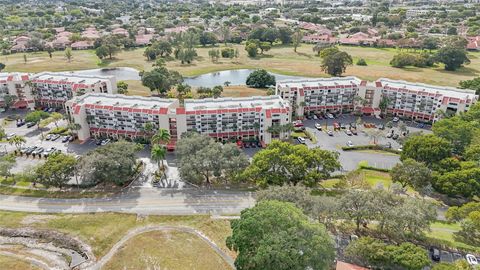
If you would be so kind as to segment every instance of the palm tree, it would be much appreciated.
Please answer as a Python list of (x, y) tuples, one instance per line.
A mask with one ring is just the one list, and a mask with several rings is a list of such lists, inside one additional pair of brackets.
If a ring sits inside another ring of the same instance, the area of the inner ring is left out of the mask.
[(151, 140), (152, 142), (152, 144), (166, 144), (170, 141), (171, 137), (167, 129), (159, 129), (156, 134), (153, 135)]
[(385, 136), (385, 135), (382, 130), (374, 129), (372, 130), (367, 130), (366, 132), (368, 136), (372, 139), (373, 139), (373, 143), (376, 145), (379, 139)]
[(165, 158), (166, 154), (166, 149), (164, 146), (158, 145), (154, 145), (151, 150), (151, 156), (152, 160), (156, 161), (159, 170), (164, 167), (164, 163), (163, 162)]
[(26, 143), (26, 139), (22, 136), (16, 135), (14, 136), (8, 140), (9, 144), (11, 145), (15, 145), (15, 146), (19, 152), (21, 147), (21, 146)]
[(386, 114), (386, 111), (390, 103), (390, 99), (388, 97), (384, 97), (380, 100), (379, 107), (383, 116), (384, 115)]

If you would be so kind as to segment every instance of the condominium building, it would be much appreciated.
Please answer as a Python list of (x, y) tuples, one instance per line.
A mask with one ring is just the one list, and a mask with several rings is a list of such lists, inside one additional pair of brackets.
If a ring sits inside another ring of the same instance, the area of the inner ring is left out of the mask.
[(132, 138), (150, 135), (145, 127), (147, 123), (151, 123), (153, 132), (161, 128), (169, 131), (172, 143), (169, 147), (173, 148), (175, 143), (182, 133), (189, 131), (195, 131), (215, 138), (221, 141), (257, 140), (268, 144), (272, 138), (284, 137), (288, 134), (270, 132), (269, 127), (276, 125), (284, 125), (290, 122), (290, 115), (289, 105), (278, 96), (239, 98), (228, 98), (193, 100), (186, 100), (182, 107), (177, 99), (165, 99), (153, 97), (145, 97), (89, 93), (66, 102), (66, 112), (70, 121), (79, 125), (78, 137), (82, 142), (91, 137), (127, 137)]
[(289, 103), (285, 101), (279, 96), (268, 96), (264, 97), (228, 98), (209, 99), (186, 100), (183, 108), (186, 118), (186, 131), (195, 131), (215, 138), (220, 141), (259, 141), (269, 144), (273, 138), (284, 138), (289, 135), (284, 133), (271, 132), (271, 126), (280, 126), (288, 124), (291, 120)]
[(369, 114), (379, 114), (382, 101), (385, 105), (386, 113), (401, 117), (427, 121), (436, 121), (443, 113), (452, 114), (456, 114), (467, 111), (479, 98), (473, 90), (452, 88), (454, 87), (437, 86), (382, 78), (374, 82), (370, 82), (362, 81), (358, 95), (364, 100), (362, 111)]
[[(32, 93), (30, 85), (27, 83), (29, 80), (29, 74), (25, 73), (0, 73), (0, 107), (8, 106), (14, 108), (28, 108), (32, 109), (35, 105), (34, 97)], [(11, 101), (7, 105), (5, 102), (7, 98)]]
[(382, 114), (381, 107), (386, 113), (396, 116), (426, 121), (436, 121), (443, 113), (456, 114), (467, 111), (471, 105), (478, 101), (479, 97), (473, 90), (461, 89), (450, 87), (430, 85), (382, 78), (374, 82), (363, 81), (353, 77), (317, 79), (283, 81), (278, 82), (276, 88), (277, 94), (291, 102), (296, 117), (302, 117), (310, 113), (323, 112), (342, 113), (356, 111), (369, 115), (378, 115)]
[(35, 94), (36, 98), (35, 98), (37, 105), (51, 107), (62, 107), (66, 101), (71, 99), (75, 96), (79, 96), (88, 93), (106, 93), (113, 94), (117, 93), (116, 78), (113, 76), (96, 76), (68, 73), (60, 73), (44, 72), (32, 76), (31, 82), (32, 88)]
[(276, 86), (276, 94), (289, 101), (293, 109), (293, 114), (300, 117), (306, 114), (316, 112), (350, 112), (354, 110), (355, 104), (355, 98), (358, 92), (361, 80), (355, 77), (343, 77), (339, 78), (325, 78), (301, 80), (287, 80), (278, 82)]
[[(94, 93), (89, 93), (73, 98), (65, 103), (65, 107), (67, 116), (70, 121), (79, 125), (79, 129), (77, 132), (79, 140), (84, 141), (91, 137), (111, 137), (115, 138), (124, 137), (133, 138), (147, 136), (149, 132), (154, 132), (160, 128), (169, 130), (172, 140), (177, 140), (177, 135), (176, 126), (172, 124), (176, 122), (176, 111), (179, 106), (179, 101), (176, 99), (165, 99), (154, 97), (127, 96), (118, 94)], [(147, 123), (149, 123), (151, 128), (149, 131)]]

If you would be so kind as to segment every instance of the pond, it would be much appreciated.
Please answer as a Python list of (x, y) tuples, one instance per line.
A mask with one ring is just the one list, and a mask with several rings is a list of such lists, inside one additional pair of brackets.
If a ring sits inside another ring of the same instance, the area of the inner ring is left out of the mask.
[[(235, 70), (227, 70), (209, 73), (193, 77), (184, 77), (184, 83), (188, 84), (193, 87), (198, 87), (202, 86), (207, 87), (212, 87), (218, 85), (224, 85), (225, 82), (230, 82), (230, 85), (245, 85), (246, 80), (250, 73), (254, 72), (254, 69), (239, 69)], [(73, 73), (102, 76), (112, 75), (116, 77), (117, 81), (128, 80), (140, 80), (139, 71), (133, 68), (123, 67), (117, 67), (119, 68), (96, 69), (73, 71)], [(305, 79), (306, 77), (282, 75), (274, 73), (269, 73), (274, 75), (277, 81), (292, 79)]]

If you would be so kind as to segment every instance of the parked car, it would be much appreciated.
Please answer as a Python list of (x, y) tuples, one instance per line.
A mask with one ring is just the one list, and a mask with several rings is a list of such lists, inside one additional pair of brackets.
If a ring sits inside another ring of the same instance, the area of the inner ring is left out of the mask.
[(101, 145), (103, 140), (101, 139), (97, 139), (95, 142), (96, 145)]
[(330, 136), (333, 136), (334, 135), (332, 130), (327, 130), (327, 134)]
[(349, 124), (350, 128), (355, 128), (356, 130), (357, 125), (356, 127), (356, 123), (352, 122), (350, 123)]
[(25, 154), (26, 152), (27, 151), (31, 148), (29, 147), (24, 146), (20, 148), (20, 153)]
[(47, 149), (43, 152), (43, 156), (46, 157), (47, 157), (52, 154), (56, 152), (56, 148), (54, 147), (52, 147)]
[(51, 141), (54, 141), (58, 139), (59, 137), (60, 139), (60, 135), (58, 134), (53, 134), (51, 137)]
[(434, 261), (439, 262), (440, 260), (440, 251), (436, 248), (430, 248), (431, 258)]
[(305, 144), (306, 142), (305, 138), (301, 137), (298, 137), (297, 140), (300, 144)]
[(34, 155), (41, 154), (44, 150), (44, 148), (42, 147), (38, 147), (30, 154)]
[(349, 141), (345, 144), (349, 147), (353, 147), (355, 145), (351, 142), (353, 141)]
[(465, 258), (470, 265), (478, 265), (478, 261), (476, 257), (475, 256), (471, 254), (467, 254), (465, 257)]
[(15, 133), (9, 133), (8, 135), (7, 133), (6, 139), (9, 140), (15, 136), (17, 134)]
[(45, 136), (45, 140), (46, 140), (48, 141), (52, 139), (53, 135), (54, 134), (48, 134)]
[(27, 128), (30, 128), (36, 125), (36, 123), (32, 122), (27, 122), (26, 124)]
[(356, 129), (354, 128), (350, 128), (351, 133), (354, 135), (358, 135), (358, 133)]
[(35, 146), (31, 146), (33, 147), (29, 147), (25, 152), (25, 154), (33, 154), (31, 153), (35, 151), (37, 147)]
[(387, 132), (386, 138), (393, 138), (391, 137), (395, 134), (393, 132), (389, 132), (388, 134)]
[(340, 125), (336, 122), (333, 123), (334, 130), (336, 130), (340, 129)]
[(315, 128), (320, 131), (322, 130), (322, 127), (320, 123), (315, 123)]
[(329, 119), (334, 119), (334, 118), (333, 114), (329, 113), (327, 115), (328, 120)]
[(399, 137), (399, 135), (397, 134), (393, 134), (392, 138), (393, 140), (397, 140)]
[(399, 118), (398, 117), (394, 117), (392, 121), (394, 122), (398, 122), (399, 120)]
[(106, 139), (102, 141), (101, 144), (102, 146), (107, 145), (110, 141), (110, 139)]
[(69, 142), (71, 140), (72, 136), (68, 135), (69, 136), (63, 136), (61, 141), (64, 143)]
[(56, 110), (53, 108), (49, 108), (47, 112), (50, 113), (54, 112)]
[(351, 136), (354, 134), (348, 129), (345, 130), (346, 135)]
[(314, 113), (312, 116), (314, 120), (318, 120), (318, 118)]
[(344, 123), (340, 123), (340, 128), (342, 129), (346, 129), (347, 128), (345, 124)]
[(294, 127), (302, 127), (305, 125), (301, 122), (303, 121), (298, 120), (293, 122)]
[(386, 127), (382, 124), (381, 123), (378, 127), (379, 130), (384, 130), (385, 128)]
[(19, 127), (23, 126), (24, 124), (25, 126), (25, 122), (26, 123), (24, 119), (18, 119), (16, 122), (16, 126)]

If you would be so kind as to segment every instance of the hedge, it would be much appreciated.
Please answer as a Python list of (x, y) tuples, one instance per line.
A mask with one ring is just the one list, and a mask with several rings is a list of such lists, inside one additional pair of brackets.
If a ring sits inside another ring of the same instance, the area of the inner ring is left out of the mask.
[(343, 152), (344, 151), (348, 151), (367, 150), (376, 150), (388, 152), (396, 154), (401, 154), (401, 151), (399, 151), (395, 149), (384, 147), (380, 145), (361, 145), (357, 146), (347, 147), (342, 147)]

